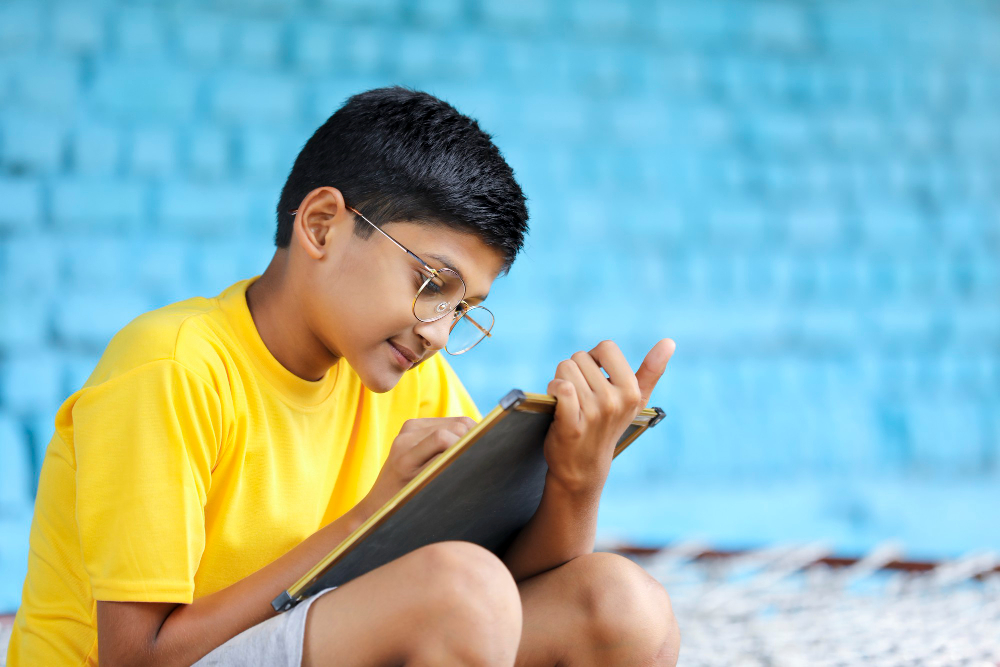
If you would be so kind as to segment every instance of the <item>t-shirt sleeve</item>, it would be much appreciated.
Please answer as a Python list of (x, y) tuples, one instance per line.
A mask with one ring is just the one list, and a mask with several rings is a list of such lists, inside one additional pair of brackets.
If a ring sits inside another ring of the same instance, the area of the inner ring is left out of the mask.
[(197, 374), (174, 360), (167, 359), (148, 362), (84, 391), (72, 409), (77, 491), (76, 510), (83, 560), (95, 600), (193, 602), (195, 575), (205, 547), (205, 505), (221, 440), (222, 410), (218, 392)]
[(475, 403), (451, 366), (440, 354), (425, 362), (427, 369), (422, 369), (424, 373), (421, 385), (421, 397), (419, 418), (468, 416), (478, 422), (483, 418)]

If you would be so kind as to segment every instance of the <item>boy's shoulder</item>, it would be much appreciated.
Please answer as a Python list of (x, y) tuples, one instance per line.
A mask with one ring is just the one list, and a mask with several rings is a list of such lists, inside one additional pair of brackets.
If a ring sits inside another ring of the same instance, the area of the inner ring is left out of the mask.
[(85, 386), (95, 385), (148, 363), (167, 360), (179, 363), (207, 380), (223, 359), (222, 322), (218, 299), (199, 296), (176, 302), (141, 314), (128, 323), (113, 336)]

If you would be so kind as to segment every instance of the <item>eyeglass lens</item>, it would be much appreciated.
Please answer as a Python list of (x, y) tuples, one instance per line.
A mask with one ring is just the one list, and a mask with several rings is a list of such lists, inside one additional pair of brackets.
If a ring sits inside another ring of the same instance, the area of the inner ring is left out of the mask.
[(492, 328), (494, 321), (492, 314), (486, 308), (471, 308), (453, 323), (445, 350), (452, 354), (458, 354), (467, 350), (479, 343)]
[(459, 275), (447, 269), (440, 269), (437, 275), (427, 280), (418, 293), (414, 305), (414, 316), (423, 321), (435, 321), (449, 314), (457, 319), (452, 323), (446, 350), (452, 354), (458, 354), (469, 349), (478, 343), (492, 328), (494, 321), (492, 314), (484, 308), (471, 308), (468, 315), (456, 311), (465, 295), (465, 284)]
[(465, 296), (465, 285), (463, 280), (455, 273), (442, 268), (436, 276), (427, 280), (418, 293), (414, 307), (414, 313), (417, 318), (423, 321), (434, 321), (453, 311)]

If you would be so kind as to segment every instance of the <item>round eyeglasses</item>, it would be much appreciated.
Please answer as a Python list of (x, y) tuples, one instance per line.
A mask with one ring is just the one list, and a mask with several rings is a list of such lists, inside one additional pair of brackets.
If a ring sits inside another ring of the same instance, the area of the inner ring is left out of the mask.
[(419, 320), (425, 322), (434, 322), (452, 313), (453, 319), (450, 325), (446, 351), (453, 355), (462, 353), (469, 350), (490, 334), (494, 321), (493, 313), (482, 306), (471, 306), (464, 301), (466, 290), (465, 284), (460, 275), (448, 268), (430, 269), (430, 273), (419, 289), (413, 300), (413, 314)]
[[(495, 320), (491, 311), (481, 305), (473, 306), (464, 301), (466, 290), (465, 282), (457, 272), (445, 266), (436, 270), (351, 206), (345, 206), (401, 249), (419, 262), (426, 277), (415, 295), (411, 311), (420, 322), (435, 322), (451, 314), (454, 318), (449, 327), (449, 334), (445, 349), (449, 354), (456, 355), (466, 352), (487, 337), (492, 337), (491, 333)], [(298, 209), (288, 211), (294, 215)]]

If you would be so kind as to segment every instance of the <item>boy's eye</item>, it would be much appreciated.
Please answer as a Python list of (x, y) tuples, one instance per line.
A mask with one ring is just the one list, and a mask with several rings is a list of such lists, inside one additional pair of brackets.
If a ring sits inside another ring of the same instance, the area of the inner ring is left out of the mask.
[[(441, 294), (441, 289), (432, 278), (427, 283), (423, 290), (425, 293), (436, 294)], [(418, 278), (415, 286), (419, 289), (424, 282), (428, 280), (428, 277), (422, 274), (418, 273), (416, 274)]]

